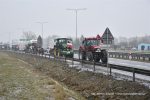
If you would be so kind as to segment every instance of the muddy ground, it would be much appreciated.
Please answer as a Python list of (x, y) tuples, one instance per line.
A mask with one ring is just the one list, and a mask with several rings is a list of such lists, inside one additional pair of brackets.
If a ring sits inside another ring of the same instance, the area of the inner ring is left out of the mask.
[(11, 56), (16, 57), (32, 65), (36, 72), (40, 72), (56, 80), (68, 88), (78, 92), (79, 93), (87, 99), (92, 100), (149, 100), (150, 98), (150, 89), (135, 82), (124, 80), (116, 80), (114, 79), (110, 76), (106, 76), (102, 74), (96, 74), (91, 72), (85, 71), (81, 71), (74, 68), (69, 68), (67, 64), (65, 62), (52, 59), (44, 59), (44, 58), (31, 55), (18, 54), (14, 54), (10, 53)]

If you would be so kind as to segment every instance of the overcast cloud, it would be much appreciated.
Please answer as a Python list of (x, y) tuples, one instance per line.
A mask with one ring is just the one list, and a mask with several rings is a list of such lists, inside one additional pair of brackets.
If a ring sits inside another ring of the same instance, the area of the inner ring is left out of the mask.
[(26, 31), (31, 31), (35, 32), (38, 36), (41, 32), (41, 25), (35, 22), (44, 21), (49, 22), (46, 24), (44, 24), (44, 37), (48, 36), (49, 35), (59, 35), (64, 37), (67, 36), (75, 37), (75, 13), (71, 11), (65, 10), (68, 8), (86, 8), (88, 9), (84, 11), (80, 11), (78, 14), (78, 35), (79, 37), (82, 33), (84, 36), (93, 36), (98, 34), (102, 35), (102, 34), (106, 28), (107, 27), (109, 27), (111, 32), (113, 33), (114, 37), (124, 36), (129, 37), (146, 35), (150, 35), (150, 0), (0, 0), (0, 41), (8, 41), (10, 35), (10, 39), (20, 38), (23, 30)]

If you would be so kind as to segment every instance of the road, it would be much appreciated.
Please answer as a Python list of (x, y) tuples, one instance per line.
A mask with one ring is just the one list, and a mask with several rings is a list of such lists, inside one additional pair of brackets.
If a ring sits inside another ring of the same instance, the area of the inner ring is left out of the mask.
[[(142, 62), (135, 61), (127, 60), (119, 59), (113, 58), (109, 58), (108, 61), (109, 64), (111, 64), (124, 65), (130, 67), (143, 69), (150, 70), (150, 63)], [(74, 54), (74, 58), (79, 58), (78, 54)]]

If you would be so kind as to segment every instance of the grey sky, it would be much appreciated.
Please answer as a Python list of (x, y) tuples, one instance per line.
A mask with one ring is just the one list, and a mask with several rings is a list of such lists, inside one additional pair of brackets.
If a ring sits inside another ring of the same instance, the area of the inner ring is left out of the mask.
[(41, 32), (41, 25), (35, 22), (44, 21), (49, 22), (46, 24), (44, 24), (44, 37), (48, 36), (49, 35), (59, 35), (64, 37), (67, 36), (75, 37), (75, 13), (71, 11), (65, 10), (68, 8), (86, 8), (88, 9), (84, 11), (80, 11), (78, 15), (78, 35), (79, 37), (82, 33), (84, 36), (94, 36), (98, 34), (102, 35), (102, 34), (106, 28), (108, 26), (115, 37), (124, 36), (128, 37), (133, 36), (135, 36), (150, 35), (150, 0), (0, 0), (0, 41), (8, 41), (9, 39), (9, 33), (11, 39), (19, 38), (21, 35), (23, 30), (26, 31), (31, 31), (35, 32), (38, 34), (42, 33)]

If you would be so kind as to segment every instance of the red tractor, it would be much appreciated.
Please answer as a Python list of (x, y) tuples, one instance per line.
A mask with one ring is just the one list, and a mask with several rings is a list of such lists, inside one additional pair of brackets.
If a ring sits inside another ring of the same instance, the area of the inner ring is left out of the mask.
[(91, 61), (95, 60), (93, 61), (98, 62), (101, 60), (102, 63), (107, 63), (108, 60), (107, 55), (108, 57), (106, 49), (104, 49), (104, 47), (102, 43), (103, 42), (101, 37), (98, 35), (96, 36), (98, 37), (90, 38), (85, 38), (82, 42), (82, 46), (80, 46), (79, 51), (79, 60), (81, 56), (82, 61), (83, 60), (87, 60)]

